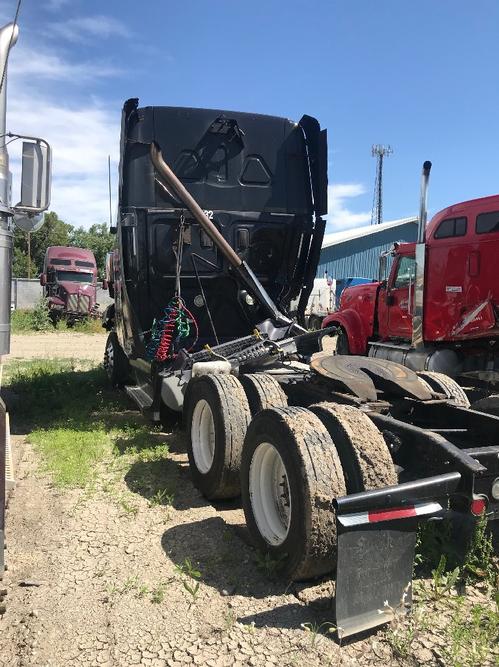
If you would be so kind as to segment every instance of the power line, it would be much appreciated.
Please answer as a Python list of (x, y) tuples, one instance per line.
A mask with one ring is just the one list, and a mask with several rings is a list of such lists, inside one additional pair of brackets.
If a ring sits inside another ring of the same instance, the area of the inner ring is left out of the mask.
[(23, 0), (18, 0), (13, 22), (13, 27), (10, 39), (8, 51), (4, 66), (0, 83), (0, 93), (2, 90), (6, 73), (8, 60), (10, 53), (11, 48), (14, 35), (14, 29), (17, 23), (18, 18), (22, 1)]

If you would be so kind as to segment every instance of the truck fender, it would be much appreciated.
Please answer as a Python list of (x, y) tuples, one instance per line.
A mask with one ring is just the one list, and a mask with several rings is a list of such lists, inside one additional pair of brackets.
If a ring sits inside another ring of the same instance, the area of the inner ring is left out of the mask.
[(323, 319), (322, 328), (333, 326), (340, 326), (345, 332), (347, 336), (350, 354), (359, 355), (367, 355), (367, 349), (368, 337), (364, 329), (362, 321), (358, 313), (352, 309), (348, 309), (343, 311), (332, 313)]

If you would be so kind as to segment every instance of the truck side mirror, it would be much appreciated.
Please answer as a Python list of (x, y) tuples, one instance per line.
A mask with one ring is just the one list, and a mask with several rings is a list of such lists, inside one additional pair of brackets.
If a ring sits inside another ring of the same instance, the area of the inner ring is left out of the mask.
[(47, 282), (47, 278), (45, 273), (42, 273), (40, 276), (40, 284), (41, 286), (45, 286)]
[(102, 282), (102, 289), (104, 290), (108, 290), (108, 283), (107, 279), (103, 279)]
[(21, 191), (21, 200), (14, 208), (15, 211), (28, 213), (39, 213), (44, 211), (50, 206), (51, 176), (51, 150), (49, 144), (41, 139), (33, 139), (33, 141), (24, 141), (22, 152)]

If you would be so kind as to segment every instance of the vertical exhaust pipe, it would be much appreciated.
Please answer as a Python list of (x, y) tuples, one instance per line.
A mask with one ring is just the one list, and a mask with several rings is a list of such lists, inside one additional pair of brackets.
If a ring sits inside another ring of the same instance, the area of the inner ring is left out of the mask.
[(427, 204), (429, 180), (430, 173), (432, 165), (431, 161), (425, 161), (423, 165), (421, 180), (420, 205), (418, 224), (418, 234), (417, 243), (425, 243), (425, 237), (427, 218)]
[[(420, 349), (424, 347), (423, 323), (424, 313), (425, 273), (426, 247), (425, 242), (426, 238), (427, 206), (429, 179), (432, 163), (426, 160), (423, 165), (421, 180), (420, 203), (418, 226), (418, 232), (415, 255), (414, 306), (412, 316), (412, 347), (416, 349)], [(409, 302), (412, 301), (409, 294)]]
[(9, 163), (6, 140), (7, 76), (7, 68), (10, 49), (17, 41), (19, 30), (17, 24), (9, 23), (0, 29), (0, 80), (1, 84), (0, 99), (0, 355), (8, 354), (10, 350), (10, 318), (13, 235), (9, 225)]

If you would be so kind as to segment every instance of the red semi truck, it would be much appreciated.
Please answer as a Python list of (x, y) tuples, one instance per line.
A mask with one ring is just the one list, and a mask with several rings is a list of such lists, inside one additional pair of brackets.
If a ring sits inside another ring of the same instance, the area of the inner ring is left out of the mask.
[[(416, 371), (432, 371), (454, 377), (465, 387), (499, 387), (499, 270), (497, 264), (499, 257), (499, 194), (456, 204), (442, 210), (425, 226), (425, 204), (422, 212), (418, 243), (395, 243), (391, 251), (380, 258), (380, 275), (378, 281), (348, 288), (342, 294), (339, 310), (324, 319), (323, 327), (340, 326), (337, 344), (338, 353), (363, 355), (396, 361)], [(393, 262), (387, 279), (385, 279), (387, 254), (392, 256)], [(431, 382), (446, 381), (429, 375)], [(426, 201), (426, 191), (421, 197)]]
[(97, 280), (97, 269), (94, 255), (90, 250), (72, 247), (52, 246), (46, 250), (43, 272), (40, 277), (40, 283), (44, 288), (44, 295), (47, 299), (51, 318), (56, 321), (64, 316), (69, 323), (73, 323), (77, 320), (97, 315), (98, 304), (96, 302)]

